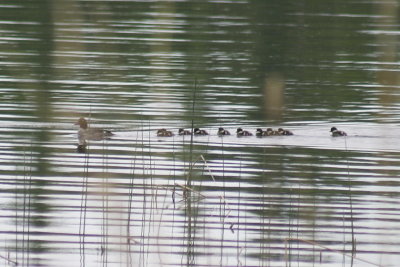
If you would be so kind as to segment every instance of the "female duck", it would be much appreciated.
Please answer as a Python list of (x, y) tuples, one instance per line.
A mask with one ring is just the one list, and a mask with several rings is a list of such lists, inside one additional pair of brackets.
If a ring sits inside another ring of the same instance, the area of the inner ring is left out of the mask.
[(253, 134), (248, 131), (244, 130), (241, 128), (237, 128), (237, 131), (236, 132), (238, 137), (243, 136), (252, 136)]
[(208, 132), (204, 130), (202, 130), (198, 128), (194, 128), (194, 134), (197, 135), (208, 135)]
[(347, 136), (346, 132), (338, 130), (336, 127), (332, 127), (330, 131), (332, 136), (334, 137), (343, 136)]
[(88, 127), (88, 123), (86, 119), (82, 117), (75, 124), (75, 125), (79, 125), (78, 136), (78, 140), (79, 138), (80, 142), (84, 142), (86, 140), (100, 141), (101, 140), (108, 139), (112, 136), (114, 135), (111, 131), (98, 128), (90, 128)]
[(221, 136), (230, 135), (230, 132), (229, 131), (224, 129), (225, 128), (220, 127), (218, 130), (217, 134), (219, 135), (217, 136)]
[(157, 136), (162, 137), (171, 137), (175, 135), (170, 131), (169, 131), (164, 128), (157, 130)]

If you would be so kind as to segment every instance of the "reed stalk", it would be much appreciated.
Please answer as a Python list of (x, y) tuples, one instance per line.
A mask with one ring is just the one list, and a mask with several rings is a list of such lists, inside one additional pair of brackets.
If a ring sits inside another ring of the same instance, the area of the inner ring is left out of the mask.
[[(356, 241), (354, 229), (353, 207), (352, 194), (352, 181), (350, 177), (350, 173), (349, 166), (348, 158), (346, 157), (347, 170), (348, 182), (349, 199), (350, 213), (351, 232), (352, 248), (352, 254), (355, 255), (356, 251)], [(346, 152), (348, 151), (347, 142), (347, 138), (348, 137), (344, 136), (345, 148)]]
[(87, 144), (87, 149), (84, 154), (84, 161), (85, 159), (84, 165), (82, 185), (81, 201), (80, 210), (79, 233), (79, 238), (80, 238), (79, 242), (80, 248), (79, 247), (80, 253), (80, 263), (81, 267), (86, 265), (85, 258), (85, 246), (86, 224), (87, 207), (88, 197), (88, 189), (89, 169), (89, 165), (90, 153), (89, 144)]
[[(194, 236), (193, 214), (191, 198), (191, 190), (185, 190), (186, 194), (186, 216), (188, 220), (187, 223), (187, 231), (188, 249), (187, 253), (186, 262), (187, 266), (192, 266), (194, 259)], [(186, 187), (191, 188), (193, 169), (194, 164), (193, 161), (193, 152), (194, 144), (193, 146), (194, 128), (194, 123), (196, 103), (197, 79), (195, 79), (194, 84), (192, 104), (191, 125), (191, 130), (192, 134), (190, 135), (189, 158), (189, 168), (188, 173), (186, 177)]]

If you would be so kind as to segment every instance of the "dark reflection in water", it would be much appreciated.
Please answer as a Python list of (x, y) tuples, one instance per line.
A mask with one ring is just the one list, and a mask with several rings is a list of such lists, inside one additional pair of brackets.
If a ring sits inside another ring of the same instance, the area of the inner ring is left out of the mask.
[[(278, 1), (64, 1), (6, 1), (1, 4), (0, 56), (3, 64), (0, 73), (1, 118), (0, 123), (1, 215), (2, 241), (0, 255), (5, 265), (88, 266), (96, 265), (175, 266), (339, 266), (395, 266), (398, 261), (399, 219), (399, 167), (397, 84), (396, 54), (398, 19), (398, 4), (393, 1), (338, 1), (334, 3)], [(73, 124), (80, 117), (89, 118), (93, 126), (105, 128), (117, 133), (109, 140), (80, 144)], [(239, 127), (249, 130), (284, 127), (294, 132), (294, 136), (245, 137), (217, 136), (218, 127), (224, 127), (232, 133)], [(208, 130), (209, 136), (192, 136), (156, 137), (156, 129), (165, 128), (177, 134), (178, 129), (193, 126)], [(333, 126), (347, 131), (348, 138), (331, 138), (328, 130)]]

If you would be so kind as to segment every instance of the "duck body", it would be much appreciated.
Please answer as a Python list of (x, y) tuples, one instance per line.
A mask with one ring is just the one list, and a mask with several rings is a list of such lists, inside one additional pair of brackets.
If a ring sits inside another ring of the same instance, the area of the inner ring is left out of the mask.
[(290, 131), (282, 128), (279, 128), (278, 131), (280, 135), (293, 135), (293, 132)]
[(230, 135), (230, 132), (229, 131), (224, 129), (225, 128), (220, 127), (218, 130), (217, 134), (219, 135), (217, 136), (221, 136)]
[(194, 135), (208, 135), (208, 132), (204, 130), (202, 130), (198, 128), (194, 128)]
[(178, 132), (179, 135), (191, 135), (192, 133), (192, 132), (188, 130), (184, 130), (183, 128), (180, 128)]
[(237, 131), (236, 132), (238, 137), (243, 136), (252, 136), (253, 134), (248, 131), (244, 130), (241, 128), (237, 128)]
[(85, 141), (86, 140), (100, 141), (101, 140), (109, 139), (114, 135), (111, 131), (98, 128), (92, 128), (88, 127), (88, 124), (86, 119), (84, 118), (80, 118), (75, 124), (75, 125), (79, 125), (78, 136), (79, 142), (81, 143)]
[(343, 131), (338, 130), (336, 127), (332, 127), (330, 131), (332, 136), (335, 137), (343, 136), (347, 136), (347, 133)]
[(157, 130), (157, 133), (156, 133), (158, 137), (171, 137), (175, 135), (170, 131), (169, 131), (164, 128)]

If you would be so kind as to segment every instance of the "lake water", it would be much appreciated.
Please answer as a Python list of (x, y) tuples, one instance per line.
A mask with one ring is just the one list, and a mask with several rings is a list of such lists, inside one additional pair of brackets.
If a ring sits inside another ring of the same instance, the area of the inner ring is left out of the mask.
[[(0, 261), (3, 266), (170, 266), (397, 266), (400, 259), (400, 145), (398, 141), (400, 131), (399, 18), (398, 1), (269, 1), (254, 0), (226, 1), (212, 0), (138, 1), (111, 0), (7, 1), (0, 3), (0, 55), (2, 66), (0, 73), (0, 207)], [(109, 140), (89, 142), (85, 152), (77, 151), (77, 119), (86, 116), (91, 126), (107, 128), (116, 134)], [(294, 136), (237, 137), (235, 133), (239, 126), (254, 133), (257, 128), (287, 128), (294, 132)], [(162, 127), (177, 133), (178, 128), (205, 128), (211, 135), (193, 136), (156, 137), (156, 130)], [(329, 130), (334, 126), (347, 132), (347, 137), (331, 137)], [(218, 138), (216, 133), (219, 126), (228, 129), (233, 135)]]

